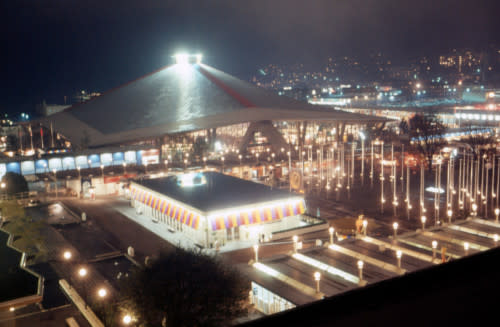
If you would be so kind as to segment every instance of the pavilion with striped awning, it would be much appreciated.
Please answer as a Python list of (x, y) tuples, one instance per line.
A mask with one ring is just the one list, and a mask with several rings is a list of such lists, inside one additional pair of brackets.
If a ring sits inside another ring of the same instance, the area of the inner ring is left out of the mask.
[[(155, 179), (135, 181), (130, 183), (130, 199), (137, 212), (149, 217), (158, 224), (158, 228), (168, 228), (183, 232), (194, 241), (200, 245), (207, 246), (213, 245), (216, 240), (223, 243), (234, 240), (256, 240), (262, 236), (268, 236), (277, 231), (298, 227), (306, 210), (305, 202), (303, 198), (285, 191), (271, 188), (265, 185), (213, 172), (207, 172), (193, 176), (185, 175), (181, 177), (171, 176)], [(184, 186), (185, 176), (191, 177), (204, 182), (199, 184), (188, 183)]]

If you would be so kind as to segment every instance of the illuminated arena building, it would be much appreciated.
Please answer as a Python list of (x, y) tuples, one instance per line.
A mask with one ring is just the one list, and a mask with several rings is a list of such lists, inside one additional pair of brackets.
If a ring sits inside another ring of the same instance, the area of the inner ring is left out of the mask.
[(315, 106), (273, 93), (243, 81), (200, 62), (200, 56), (193, 62), (183, 57), (177, 57), (178, 62), (107, 92), (83, 104), (79, 104), (41, 120), (44, 126), (53, 126), (74, 148), (85, 147), (96, 148), (105, 146), (149, 144), (160, 151), (160, 160), (182, 158), (179, 154), (196, 152), (195, 145), (198, 141), (205, 143), (209, 149), (237, 149), (239, 153), (260, 152), (268, 150), (277, 153), (282, 149), (309, 144), (325, 144), (343, 140), (344, 135), (358, 136), (357, 131), (367, 125), (383, 124), (387, 118), (357, 114)]

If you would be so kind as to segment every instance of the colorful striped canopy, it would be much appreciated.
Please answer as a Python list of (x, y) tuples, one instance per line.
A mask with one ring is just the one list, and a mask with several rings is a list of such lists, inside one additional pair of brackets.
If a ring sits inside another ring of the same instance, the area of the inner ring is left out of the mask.
[[(250, 225), (268, 222), (305, 213), (305, 204), (303, 198), (294, 202), (289, 202), (278, 205), (266, 207), (260, 209), (244, 210), (226, 215), (218, 216), (210, 220), (212, 231), (230, 228), (243, 225)], [(155, 196), (150, 192), (131, 186), (131, 197), (135, 200), (145, 204), (167, 216), (197, 230), (200, 222), (200, 215), (188, 209), (182, 207), (170, 201)]]
[(305, 213), (305, 205), (304, 200), (297, 200), (296, 202), (288, 203), (274, 206), (266, 207), (262, 209), (247, 210), (220, 216), (211, 219), (211, 224), (212, 230), (219, 230), (244, 225), (249, 225), (263, 223), (301, 214)]
[(157, 210), (163, 214), (168, 216), (171, 218), (181, 222), (183, 224), (195, 229), (199, 229), (200, 219), (200, 215), (171, 202), (156, 196), (149, 192), (133, 187), (131, 187), (131, 195), (133, 199), (151, 207), (153, 210)]

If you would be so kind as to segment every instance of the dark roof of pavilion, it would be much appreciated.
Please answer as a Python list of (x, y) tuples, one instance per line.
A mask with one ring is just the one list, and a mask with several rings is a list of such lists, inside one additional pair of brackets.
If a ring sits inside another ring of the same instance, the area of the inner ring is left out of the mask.
[(318, 107), (276, 94), (253, 85), (204, 64), (174, 65), (166, 67), (107, 92), (85, 103), (75, 105), (62, 112), (44, 118), (40, 121), (47, 126), (52, 123), (57, 131), (74, 142), (79, 142), (88, 134), (89, 146), (99, 146), (120, 143), (164, 135), (218, 127), (247, 122), (266, 120), (283, 120), (290, 121), (303, 120), (357, 122), (383, 122), (384, 118), (358, 114)]

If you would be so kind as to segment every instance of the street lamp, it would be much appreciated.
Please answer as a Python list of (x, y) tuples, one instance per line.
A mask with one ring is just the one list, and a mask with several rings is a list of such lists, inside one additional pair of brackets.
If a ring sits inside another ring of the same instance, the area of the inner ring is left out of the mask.
[(499, 218), (500, 210), (499, 208), (497, 208), (494, 210), (496, 218), (495, 221), (497, 223), (499, 222)]
[(396, 222), (393, 223), (394, 235), (395, 240), (397, 237), (397, 231), (399, 226), (400, 225)]
[(132, 319), (132, 317), (128, 314), (126, 314), (123, 318), (122, 320), (125, 325), (127, 325), (131, 323)]
[(101, 299), (107, 296), (107, 290), (104, 288), (100, 288), (98, 291), (98, 295)]
[(254, 244), (253, 247), (255, 255), (255, 261), (257, 264), (258, 260), (258, 252), (259, 246), (258, 244)]
[(477, 205), (478, 204), (474, 203), (472, 204), (473, 216), (477, 216)]
[(57, 177), (56, 173), (57, 171), (58, 170), (54, 169), (53, 170), (55, 181), (55, 187), (56, 199), (58, 198), (58, 194), (57, 183)]
[(401, 264), (402, 252), (401, 250), (397, 250), (396, 253), (397, 261), (397, 265), (400, 270), (401, 268)]
[(363, 270), (364, 262), (362, 260), (358, 260), (357, 263), (358, 270), (359, 276), (359, 282), (361, 285), (363, 278)]
[(79, 276), (83, 278), (84, 277), (86, 276), (88, 272), (87, 269), (82, 267), (82, 268), (79, 269), (78, 274)]
[(333, 244), (334, 242), (334, 227), (330, 227), (329, 230), (330, 240), (330, 244)]
[(499, 239), (499, 235), (498, 234), (494, 234), (493, 237), (495, 243), (495, 247), (496, 246)]
[(365, 221), (364, 219), (362, 224), (363, 228), (363, 235), (366, 236), (367, 236), (367, 228), (368, 222), (365, 218)]
[(239, 166), (240, 174), (240, 178), (242, 178), (242, 156), (240, 153), (238, 156), (239, 160), (240, 168)]
[(72, 253), (69, 251), (65, 251), (63, 254), (63, 258), (66, 260), (70, 260), (72, 257)]
[(299, 236), (295, 235), (292, 237), (293, 243), (294, 254), (295, 253), (297, 253), (298, 237)]
[(451, 208), (450, 210), (447, 211), (448, 219), (450, 224), (451, 224), (452, 212)]
[(464, 242), (463, 246), (464, 246), (465, 255), (467, 256), (469, 253), (468, 253), (470, 246), (471, 245), (467, 242)]
[(320, 293), (320, 282), (321, 276), (320, 272), (317, 272), (317, 270), (314, 274), (314, 278), (316, 282), (316, 292), (319, 293)]
[(426, 216), (421, 216), (422, 228), (422, 230), (425, 230), (425, 224), (427, 219)]
[[(88, 273), (86, 268), (83, 267), (78, 270), (78, 274), (81, 279), (85, 278), (87, 276), (87, 272)], [(83, 284), (83, 299), (85, 303), (85, 308), (87, 308), (87, 289), (85, 284)]]

